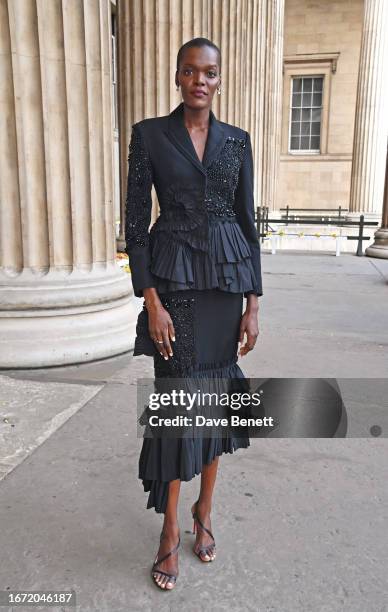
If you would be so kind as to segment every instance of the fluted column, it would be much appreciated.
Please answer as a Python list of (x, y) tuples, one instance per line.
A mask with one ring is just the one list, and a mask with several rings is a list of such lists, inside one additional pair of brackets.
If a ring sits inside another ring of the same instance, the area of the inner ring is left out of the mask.
[(2, 77), (0, 98), (0, 367), (37, 367), (82, 362), (117, 354), (130, 348), (131, 289), (129, 279), (115, 263), (115, 239), (112, 194), (112, 176), (113, 172), (110, 29), (110, 4), (108, 0), (86, 0), (80, 3), (69, 0), (0, 0), (0, 70)]
[(248, 130), (251, 136), (255, 167), (255, 203), (274, 205), (280, 147), (280, 116), (283, 42), (284, 0), (267, 0), (263, 2), (248, 0), (119, 0), (119, 61), (120, 179), (122, 195), (120, 246), (124, 249), (125, 199), (128, 147), (132, 123), (144, 118), (168, 114), (181, 100), (180, 91), (176, 91), (174, 80), (177, 52), (182, 44), (195, 37), (207, 37), (219, 46), (222, 54), (221, 95), (214, 95), (212, 108), (218, 119)]
[(350, 217), (359, 216), (360, 212), (365, 214), (367, 218), (372, 220), (381, 218), (383, 201), (388, 124), (388, 38), (387, 34), (388, 24), (388, 3), (384, 0), (364, 0), (364, 16), (360, 57), (356, 105), (353, 157), (350, 194)]
[(284, 32), (284, 0), (272, 0), (267, 3), (268, 16), (267, 21), (265, 67), (264, 104), (264, 128), (263, 161), (262, 173), (263, 179), (261, 204), (269, 207), (270, 211), (275, 209), (276, 196), (280, 158), (281, 129), (282, 88)]
[(388, 259), (388, 149), (387, 147), (386, 159), (385, 184), (383, 202), (383, 210), (381, 227), (374, 233), (374, 243), (365, 249), (365, 254), (368, 256)]

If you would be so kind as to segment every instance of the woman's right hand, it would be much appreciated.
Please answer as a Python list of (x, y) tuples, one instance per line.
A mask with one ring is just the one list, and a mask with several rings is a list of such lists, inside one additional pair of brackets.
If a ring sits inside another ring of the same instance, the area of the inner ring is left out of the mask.
[(170, 341), (175, 343), (175, 332), (172, 320), (168, 311), (163, 306), (155, 288), (148, 288), (143, 290), (143, 294), (145, 299), (145, 305), (148, 313), (149, 331), (150, 336), (154, 342), (160, 354), (167, 360), (168, 358), (173, 356), (173, 352)]

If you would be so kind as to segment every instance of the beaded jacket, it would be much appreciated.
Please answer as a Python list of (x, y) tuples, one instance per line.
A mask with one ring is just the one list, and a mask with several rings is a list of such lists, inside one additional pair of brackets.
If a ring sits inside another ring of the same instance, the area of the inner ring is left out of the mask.
[[(144, 288), (154, 287), (161, 293), (190, 289), (218, 289), (235, 293), (262, 295), (260, 245), (254, 220), (253, 161), (250, 137), (247, 132), (235, 126), (219, 121), (210, 109), (208, 134), (202, 163), (199, 159), (188, 131), (184, 124), (184, 106), (182, 101), (169, 115), (143, 120), (132, 125), (131, 140), (129, 144), (125, 231), (126, 245), (135, 296), (142, 297)], [(152, 203), (151, 190), (154, 185), (161, 213), (150, 229)]]

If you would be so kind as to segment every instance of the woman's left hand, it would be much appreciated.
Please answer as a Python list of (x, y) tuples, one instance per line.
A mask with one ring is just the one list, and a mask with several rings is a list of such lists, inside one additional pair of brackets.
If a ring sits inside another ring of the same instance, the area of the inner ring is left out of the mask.
[(247, 337), (246, 343), (239, 349), (238, 353), (241, 357), (245, 355), (254, 348), (259, 334), (258, 319), (258, 298), (252, 295), (248, 296), (247, 307), (241, 319), (239, 342), (243, 344), (245, 333)]

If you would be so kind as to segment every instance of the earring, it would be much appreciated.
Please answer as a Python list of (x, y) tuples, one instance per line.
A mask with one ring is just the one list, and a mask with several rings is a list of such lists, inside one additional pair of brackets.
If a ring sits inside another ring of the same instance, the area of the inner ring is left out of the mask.
[(217, 88), (217, 94), (220, 95), (221, 93), (221, 89), (219, 85)]

